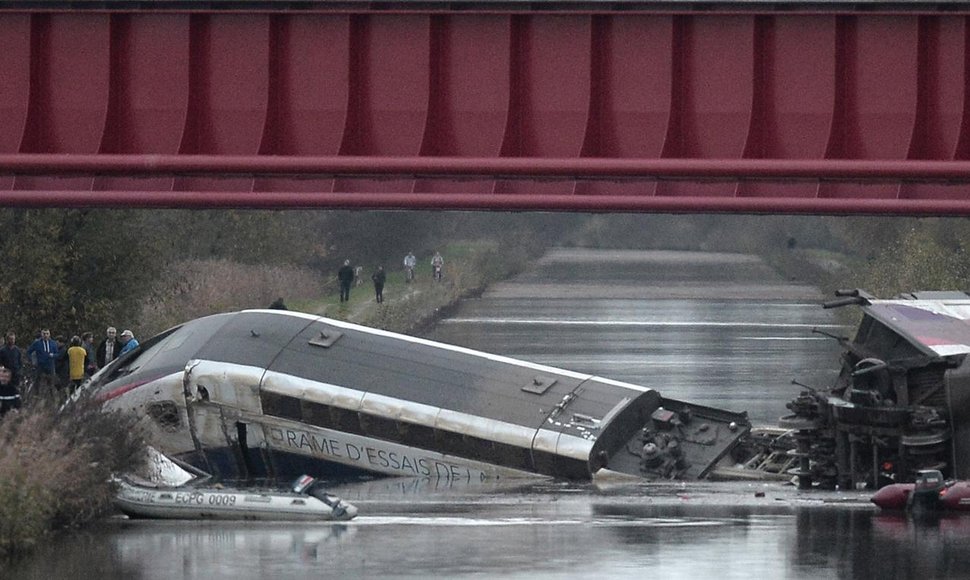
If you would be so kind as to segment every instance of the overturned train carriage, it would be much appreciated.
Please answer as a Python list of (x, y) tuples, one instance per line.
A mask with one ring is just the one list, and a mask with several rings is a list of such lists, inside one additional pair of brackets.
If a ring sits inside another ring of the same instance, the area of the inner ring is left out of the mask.
[(365, 473), (457, 479), (477, 479), (539, 475), (585, 480), (598, 473), (618, 473), (647, 478), (703, 478), (750, 428), (746, 415), (666, 399), (651, 389), (294, 312), (257, 310), (215, 315), (191, 321), (146, 341), (139, 349), (112, 363), (92, 379), (89, 387), (112, 408), (136, 410), (148, 430), (153, 444), (169, 455), (222, 478), (284, 478), (306, 473), (329, 476)]
[(838, 291), (839, 298), (826, 307), (856, 305), (862, 308), (862, 318), (853, 338), (837, 337), (843, 346), (840, 374), (831, 389), (804, 391), (787, 406), (793, 413), (782, 418), (779, 425), (796, 431), (800, 483), (804, 487), (816, 486), (849, 488), (912, 481), (920, 470), (938, 469), (951, 478), (970, 479), (970, 363), (966, 362), (970, 347), (970, 296), (962, 292), (918, 292), (883, 301), (859, 290)]

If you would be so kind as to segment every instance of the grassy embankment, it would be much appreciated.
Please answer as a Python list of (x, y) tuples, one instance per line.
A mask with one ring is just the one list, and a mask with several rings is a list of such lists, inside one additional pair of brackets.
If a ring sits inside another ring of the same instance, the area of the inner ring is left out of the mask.
[(392, 331), (406, 333), (418, 333), (461, 299), (478, 295), (492, 282), (507, 278), (520, 270), (531, 256), (530, 252), (492, 243), (470, 242), (450, 244), (442, 253), (444, 260), (443, 279), (439, 282), (433, 281), (429, 257), (423, 256), (419, 258), (414, 282), (406, 283), (403, 266), (389, 267), (384, 292), (384, 302), (377, 305), (370, 272), (364, 271), (362, 284), (352, 289), (349, 302), (340, 304), (336, 284), (329, 295), (318, 299), (286, 302), (293, 309)]
[(96, 519), (110, 509), (113, 492), (110, 475), (134, 468), (144, 452), (144, 443), (137, 433), (132, 419), (115, 413), (103, 413), (98, 403), (83, 399), (63, 409), (49, 401), (34, 398), (22, 410), (7, 413), (0, 422), (0, 557), (24, 553), (52, 532), (81, 526)]

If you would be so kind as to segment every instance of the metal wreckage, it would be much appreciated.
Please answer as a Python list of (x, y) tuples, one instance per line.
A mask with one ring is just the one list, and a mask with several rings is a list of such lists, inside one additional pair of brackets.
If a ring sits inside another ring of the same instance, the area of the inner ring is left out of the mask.
[(789, 440), (795, 447), (789, 454), (797, 458), (797, 467), (791, 472), (798, 476), (800, 487), (878, 488), (891, 483), (913, 482), (921, 470), (940, 470), (948, 479), (970, 478), (970, 363), (965, 363), (970, 349), (970, 295), (962, 292), (916, 292), (886, 300), (878, 299), (861, 290), (836, 291), (836, 300), (824, 304), (825, 308), (859, 306), (862, 316), (853, 338), (834, 337), (843, 347), (840, 372), (834, 385), (826, 390), (808, 388), (786, 406), (793, 412), (780, 419), (780, 427), (789, 430)]
[(860, 290), (846, 291), (825, 307), (859, 305), (863, 313), (855, 338), (835, 337), (844, 347), (841, 373), (831, 389), (807, 388), (788, 405), (792, 413), (780, 419), (780, 429), (752, 429), (746, 415), (669, 399), (652, 389), (314, 316), (281, 310), (257, 310), (220, 314), (194, 320), (160, 334), (99, 372), (87, 386), (111, 408), (138, 412), (154, 446), (166, 455), (221, 479), (284, 479), (305, 473), (323, 477), (366, 474), (477, 480), (543, 475), (571, 479), (617, 476), (645, 479), (756, 478), (797, 479), (802, 487), (856, 488), (912, 480), (918, 470), (939, 469), (949, 477), (968, 477), (970, 460), (970, 368), (963, 364), (970, 347), (970, 296), (962, 293), (916, 293), (893, 300), (878, 300)]

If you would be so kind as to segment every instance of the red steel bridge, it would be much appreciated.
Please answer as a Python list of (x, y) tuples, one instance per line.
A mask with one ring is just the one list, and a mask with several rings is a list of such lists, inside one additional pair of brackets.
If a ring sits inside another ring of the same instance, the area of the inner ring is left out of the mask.
[(970, 215), (970, 6), (955, 3), (833, 4), (778, 3), (506, 2), (89, 2), (7, 2), (0, 6), (0, 207), (289, 207), (816, 213)]

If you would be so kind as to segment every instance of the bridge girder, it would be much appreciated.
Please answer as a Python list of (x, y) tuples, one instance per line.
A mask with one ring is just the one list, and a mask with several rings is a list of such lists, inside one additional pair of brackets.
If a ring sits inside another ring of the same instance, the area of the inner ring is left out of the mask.
[(256, 8), (155, 10), (26, 8), (0, 12), (0, 206), (253, 207), (318, 207), (626, 211), (701, 211), (963, 215), (970, 213), (970, 108), (967, 12), (960, 10), (737, 10), (728, 5), (703, 11), (671, 7), (659, 10), (576, 9), (540, 10), (515, 5), (457, 9), (399, 7), (392, 10), (341, 7), (309, 10)]

